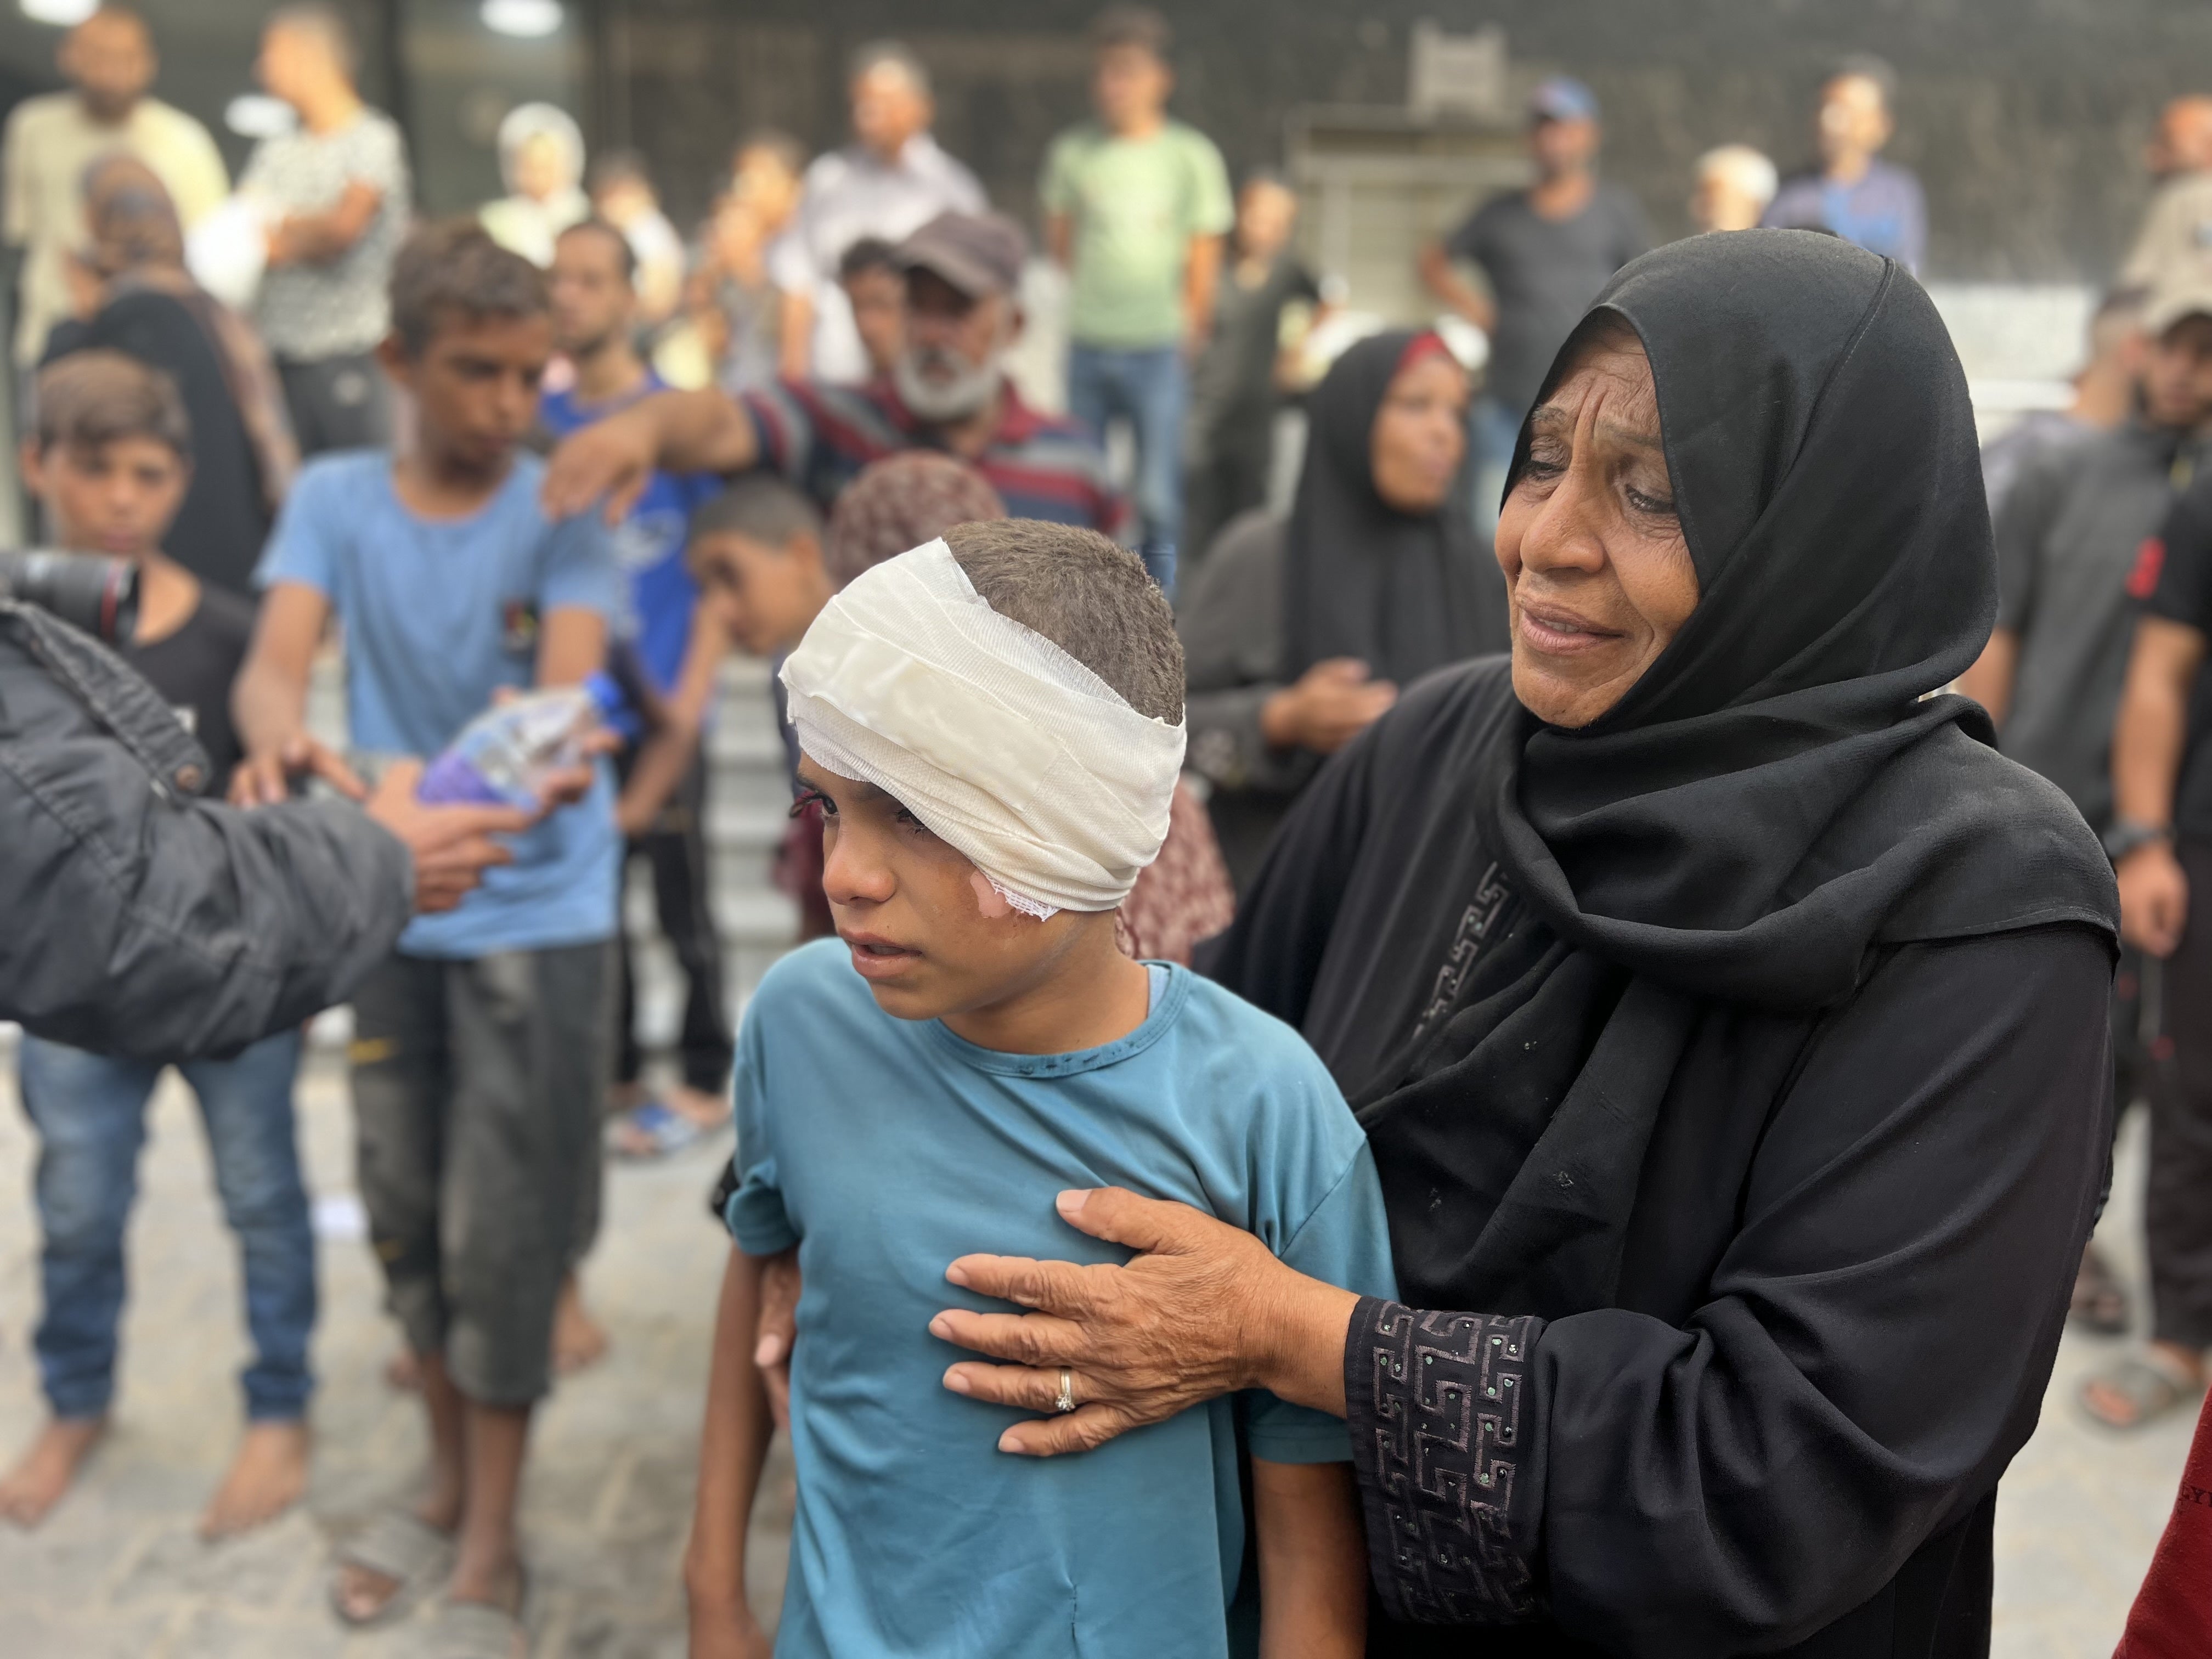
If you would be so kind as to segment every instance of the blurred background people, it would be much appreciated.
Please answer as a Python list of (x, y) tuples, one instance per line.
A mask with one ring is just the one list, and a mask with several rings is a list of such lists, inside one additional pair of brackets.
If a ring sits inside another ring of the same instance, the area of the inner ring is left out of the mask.
[(495, 241), (544, 268), (551, 264), (555, 240), (561, 232), (589, 216), (592, 207), (581, 185), (585, 172), (585, 146), (581, 129), (566, 112), (547, 102), (529, 102), (516, 106), (501, 121), (495, 140), (501, 175), (509, 194), (483, 205), (479, 218)]
[(1071, 276), (1067, 394), (1070, 413), (1103, 442), (1110, 422), (1126, 421), (1134, 446), (1140, 552), (1154, 580), (1172, 597), (1182, 527), (1182, 442), (1188, 394), (1188, 364), (1204, 348), (1212, 330), (1223, 241), (1236, 215), (1224, 162), (1212, 140), (1165, 112), (1174, 85), (1169, 26), (1160, 14), (1143, 7), (1119, 7), (1101, 14), (1091, 27), (1095, 119), (1061, 135), (1047, 152), (1041, 191), (1048, 251)]
[(1814, 129), (1819, 167), (1793, 177), (1782, 185), (1763, 220), (1770, 227), (1821, 229), (1888, 258), (1917, 275), (1927, 254), (1927, 215), (1922, 186), (1912, 172), (1881, 156), (1893, 135), (1898, 77), (1887, 61), (1866, 53), (1844, 58), (1821, 88)]
[(784, 312), (769, 266), (770, 247), (791, 223), (799, 202), (805, 149), (787, 135), (765, 129), (749, 137), (735, 152), (729, 185), (717, 199), (702, 234), (699, 255), (689, 280), (687, 308), (708, 358), (712, 382), (732, 393), (770, 383), (780, 371)]
[(84, 181), (88, 240), (71, 267), (83, 291), (83, 315), (58, 323), (49, 336), (48, 361), (87, 349), (119, 351), (168, 376), (188, 415), (192, 438), (185, 492), (164, 536), (165, 553), (203, 583), (245, 600), (252, 599), (252, 572), (300, 460), (283, 396), (267, 352), (244, 319), (202, 290), (185, 266), (185, 234), (173, 204), (154, 169), (131, 155), (117, 153), (93, 163)]
[(1281, 819), (1323, 761), (1393, 705), (1401, 687), (1445, 664), (1506, 647), (1505, 592), (1496, 564), (1476, 538), (1466, 484), (1468, 375), (1436, 333), (1390, 331), (1359, 341), (1340, 357), (1310, 398), (1310, 436), (1288, 518), (1255, 510), (1232, 522), (1194, 574), (1176, 618), (1187, 655), (1188, 767), (1209, 781), (1211, 818), (1237, 891), (1247, 889)]
[(264, 27), (258, 70), (266, 90), (293, 107), (298, 129), (259, 141), (241, 177), (240, 192), (257, 204), (267, 222), (267, 261), (252, 315), (277, 367), (301, 453), (380, 446), (391, 437), (390, 411), (385, 381), (372, 354), (389, 329), (388, 280), (410, 212), (410, 180), (401, 134), (391, 118), (365, 105), (356, 88), (354, 46), (343, 17), (325, 4), (280, 7)]
[(2114, 289), (2103, 295), (2091, 318), (2084, 363), (2072, 378), (2073, 395), (2066, 408), (2027, 410), (1981, 449), (1984, 481), (1994, 523), (2012, 486), (2029, 462), (2053, 447), (2118, 427), (2136, 411), (2145, 343), (2141, 330), (2144, 296), (2133, 289)]
[(56, 62), (72, 90), (31, 96), (14, 106), (0, 135), (0, 238), (24, 252), (18, 293), (15, 356), (19, 369), (37, 363), (46, 349), (49, 331), (74, 310), (64, 259), (85, 240), (81, 190), (86, 169), (95, 159), (118, 150), (133, 155), (155, 171), (187, 228), (221, 204), (229, 192), (229, 176), (213, 139), (201, 122), (149, 94), (159, 68), (150, 33), (140, 15), (125, 6), (103, 6), (63, 36)]
[(839, 259), (838, 279), (849, 307), (866, 361), (867, 380), (875, 381), (892, 374), (903, 349), (906, 281), (893, 244), (872, 235), (854, 242)]
[(786, 377), (857, 383), (869, 377), (867, 357), (839, 279), (839, 262), (848, 247), (865, 236), (896, 242), (945, 211), (981, 213), (988, 203), (973, 172), (939, 147), (930, 131), (935, 111), (927, 69), (908, 47), (890, 40), (866, 45), (854, 56), (848, 81), (854, 143), (817, 157), (807, 169), (796, 216), (770, 251), (770, 274), (781, 295), (781, 368)]
[(1249, 175), (1241, 189), (1225, 270), (1216, 289), (1215, 317), (1206, 343), (1192, 366), (1190, 404), (1184, 437), (1184, 516), (1181, 545), (1184, 575), (1203, 556), (1223, 525), (1264, 501), (1273, 469), (1275, 421), (1280, 401), (1286, 349), (1283, 336), (1285, 312), (1294, 305), (1319, 307), (1322, 290), (1291, 245), (1297, 215), (1297, 198), (1279, 175), (1264, 171)]
[(2212, 279), (2212, 97), (2192, 94), (2172, 100), (2164, 108), (2144, 154), (2145, 165), (2157, 185), (2137, 237), (2123, 264), (2118, 281), (2122, 287), (2148, 291)]
[(1692, 220), (1700, 232), (1741, 230), (1758, 227), (1778, 190), (1778, 173), (1771, 159), (1749, 145), (1731, 143), (1716, 147), (1698, 157), (1695, 185), (1689, 205)]
[(595, 157), (586, 173), (592, 214), (622, 231), (636, 262), (635, 287), (639, 324), (647, 330), (658, 328), (674, 314), (681, 300), (686, 259), (683, 240), (662, 209), (646, 159), (635, 150), (617, 150)]
[[(1425, 244), (1419, 255), (1419, 273), (1434, 296), (1490, 336), (1491, 353), (1482, 392), (1472, 412), (1473, 485), (1478, 527), (1486, 538), (1493, 526), (1518, 431), (1553, 359), (1583, 313), (1616, 270), (1651, 246), (1643, 210), (1632, 193), (1595, 174), (1601, 136), (1600, 106), (1594, 94), (1579, 81), (1555, 76), (1536, 88), (1528, 104), (1528, 143), (1537, 175), (1534, 185), (1492, 197), (1443, 240)], [(1461, 258), (1480, 268), (1488, 284), (1487, 295), (1468, 283), (1453, 266)]]

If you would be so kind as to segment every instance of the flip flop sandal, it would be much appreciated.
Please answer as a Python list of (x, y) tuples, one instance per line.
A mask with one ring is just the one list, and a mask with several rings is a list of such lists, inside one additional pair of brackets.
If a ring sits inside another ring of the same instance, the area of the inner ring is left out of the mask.
[(2092, 1246), (2085, 1254), (2069, 1302), (2069, 1320), (2078, 1328), (2100, 1336), (2124, 1336), (2129, 1329), (2130, 1314), (2127, 1291), (2100, 1253)]
[(365, 1615), (352, 1612), (341, 1594), (340, 1572), (332, 1575), (329, 1597), (334, 1613), (343, 1623), (356, 1628), (373, 1627), (398, 1620), (447, 1577), (455, 1553), (454, 1538), (432, 1527), (405, 1509), (383, 1510), (343, 1544), (335, 1556), (337, 1569), (356, 1568), (395, 1582), (392, 1593)]
[(424, 1659), (527, 1659), (526, 1613), (530, 1583), (525, 1574), (516, 1611), (486, 1602), (447, 1601), (433, 1617), (423, 1651)]
[[(2149, 1349), (2123, 1357), (2085, 1382), (2077, 1396), (2087, 1415), (2106, 1428), (2124, 1431), (2137, 1429), (2185, 1406), (2191, 1405), (2205, 1393), (2205, 1382), (2182, 1366)], [(2092, 1404), (2092, 1385), (2100, 1385), (2126, 1401), (2132, 1413), (2125, 1420), (2116, 1420)]]
[(701, 1139), (706, 1131), (692, 1120), (656, 1099), (634, 1109), (618, 1118), (610, 1137), (610, 1147), (618, 1158), (638, 1160), (665, 1158), (684, 1149)]

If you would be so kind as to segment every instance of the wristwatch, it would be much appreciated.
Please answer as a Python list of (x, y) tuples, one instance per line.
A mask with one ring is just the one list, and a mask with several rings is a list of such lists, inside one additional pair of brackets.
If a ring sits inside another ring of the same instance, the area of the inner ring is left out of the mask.
[(2136, 850), (2155, 842), (2169, 842), (2173, 838), (2171, 825), (2154, 824), (2141, 821), (2123, 818), (2115, 821), (2102, 836), (2102, 844), (2110, 860), (2116, 865)]

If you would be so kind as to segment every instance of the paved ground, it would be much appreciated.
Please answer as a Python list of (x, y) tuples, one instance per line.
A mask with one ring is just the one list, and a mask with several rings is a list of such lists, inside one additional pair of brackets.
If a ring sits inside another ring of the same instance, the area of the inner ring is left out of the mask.
[[(118, 1428), (82, 1486), (37, 1534), (0, 1534), (0, 1614), (9, 1659), (307, 1659), (404, 1656), (416, 1650), (421, 1625), (346, 1639), (322, 1607), (329, 1541), (404, 1485), (421, 1451), (413, 1403), (386, 1390), (378, 1375), (392, 1348), (364, 1246), (346, 1236), (350, 1164), (343, 1089), (328, 1062), (319, 1062), (301, 1093), (311, 1185), (324, 1200), (318, 1476), (305, 1509), (254, 1538), (211, 1550), (195, 1541), (190, 1526), (231, 1449), (240, 1352), (234, 1265), (211, 1200), (204, 1152), (187, 1097), (173, 1085), (159, 1097), (131, 1249), (134, 1280)], [(607, 1228), (586, 1277), (590, 1298), (616, 1339), (611, 1359), (563, 1389), (543, 1417), (526, 1504), (526, 1530), (538, 1585), (532, 1618), (540, 1659), (660, 1659), (683, 1651), (678, 1560), (690, 1506), (692, 1451), (720, 1246), (700, 1204), (718, 1153), (704, 1149), (666, 1166), (618, 1169), (611, 1181)], [(2106, 1659), (2170, 1502), (2187, 1439), (2185, 1424), (2117, 1441), (2082, 1424), (2068, 1403), (2072, 1380), (2109, 1350), (2069, 1341), (2041, 1431), (2014, 1468), (2001, 1502), (1996, 1652), (2000, 1659)], [(25, 1195), (31, 1142), (10, 1098), (0, 1103), (0, 1452), (32, 1431), (40, 1414), (24, 1339), (36, 1307), (33, 1222)], [(757, 1574), (774, 1584), (787, 1476), (764, 1498)], [(2120, 1202), (2107, 1230), (2124, 1247), (2135, 1216)]]

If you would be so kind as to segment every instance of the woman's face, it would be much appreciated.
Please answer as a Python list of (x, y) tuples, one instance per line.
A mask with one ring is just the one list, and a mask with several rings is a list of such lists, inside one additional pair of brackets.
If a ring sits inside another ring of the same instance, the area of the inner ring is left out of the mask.
[(1594, 344), (1531, 417), (1529, 459), (1501, 508), (1495, 549), (1510, 596), (1514, 687), (1522, 704), (1549, 725), (1585, 726), (1612, 708), (1662, 653), (1697, 605), (1698, 582), (1677, 514), (1662, 443), (1656, 390), (1648, 359), (1634, 339)]
[(1415, 516), (1433, 513), (1444, 505), (1465, 452), (1469, 391), (1466, 374), (1452, 357), (1431, 350), (1400, 370), (1390, 384), (1371, 428), (1370, 465), (1376, 493), (1394, 510)]

